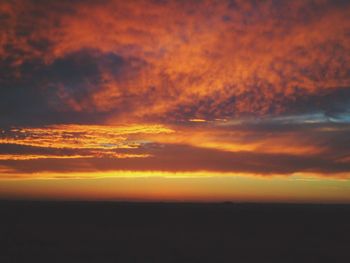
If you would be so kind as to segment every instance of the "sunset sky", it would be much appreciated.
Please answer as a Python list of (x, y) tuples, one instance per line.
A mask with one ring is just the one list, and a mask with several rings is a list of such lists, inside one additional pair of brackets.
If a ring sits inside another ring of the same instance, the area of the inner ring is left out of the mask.
[(176, 1), (172, 0), (76, 0), (0, 0), (0, 198), (157, 201), (313, 202), (350, 204), (350, 1), (344, 0), (207, 0)]

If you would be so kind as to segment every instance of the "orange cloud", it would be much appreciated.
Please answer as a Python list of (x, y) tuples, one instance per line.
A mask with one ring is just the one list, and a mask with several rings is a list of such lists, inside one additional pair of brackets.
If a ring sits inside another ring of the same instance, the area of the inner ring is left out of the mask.
[(0, 139), (0, 143), (5, 144), (13, 144), (31, 146), (55, 148), (91, 149), (106, 149), (129, 148), (137, 148), (140, 144), (136, 141), (132, 141), (128, 140), (128, 137), (136, 134), (147, 134), (172, 133), (172, 130), (161, 125), (134, 125), (114, 126), (82, 125), (54, 125), (52, 126), (37, 128), (14, 128), (9, 131), (2, 130), (3, 135)]
[[(63, 93), (63, 99), (70, 100), (69, 104), (73, 110), (80, 111), (88, 110), (92, 107), (100, 111), (113, 110), (118, 105), (122, 105), (129, 99), (140, 102), (132, 104), (131, 109), (125, 114), (140, 118), (151, 116), (160, 117), (165, 114), (177, 120), (187, 114), (192, 118), (217, 118), (230, 117), (243, 113), (266, 114), (286, 111), (286, 102), (294, 101), (301, 96), (317, 94), (325, 90), (350, 86), (348, 75), (350, 56), (348, 5), (333, 4), (329, 1), (317, 1), (314, 6), (310, 1), (286, 1), (282, 6), (272, 2), (235, 1), (235, 6), (229, 1), (190, 1), (182, 2), (170, 1), (162, 4), (150, 1), (107, 1), (102, 4), (87, 4), (80, 2), (72, 4), (50, 2), (41, 7), (24, 1), (18, 1), (11, 8), (19, 25), (23, 24), (27, 18), (33, 25), (29, 30), (32, 36), (16, 38), (13, 44), (35, 57), (44, 57), (47, 64), (53, 63), (57, 59), (84, 49), (93, 49), (103, 53), (117, 54), (131, 63), (129, 70), (123, 72), (123, 80), (117, 79), (110, 70), (102, 70), (100, 88), (90, 93), (87, 98), (76, 101)], [(28, 44), (32, 41), (43, 39), (49, 40), (48, 49), (36, 50)], [(31, 14), (43, 12), (46, 19)], [(2, 42), (16, 30), (11, 28)], [(121, 118), (117, 115), (111, 119)]]
[(54, 125), (50, 126), (37, 128), (14, 128), (7, 131), (0, 129), (0, 145), (4, 146), (9, 145), (15, 146), (32, 147), (32, 152), (28, 152), (20, 153), (18, 147), (10, 153), (0, 153), (0, 160), (25, 160), (48, 159), (68, 159), (91, 158), (116, 158), (120, 159), (127, 158), (144, 158), (152, 156), (148, 153), (136, 152), (116, 152), (116, 150), (125, 149), (138, 149), (144, 141), (143, 136), (149, 134), (172, 133), (174, 131), (161, 125), (138, 125), (110, 126), (88, 125)]

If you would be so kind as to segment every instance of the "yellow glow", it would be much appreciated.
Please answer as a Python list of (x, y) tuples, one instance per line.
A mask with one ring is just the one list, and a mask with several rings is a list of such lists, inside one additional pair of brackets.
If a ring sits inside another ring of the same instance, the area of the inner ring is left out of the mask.
[(0, 181), (0, 197), (4, 196), (16, 198), (82, 199), (93, 200), (116, 200), (193, 201), (250, 201), (269, 202), (273, 201), (294, 202), (350, 202), (350, 180), (342, 178), (328, 178), (313, 174), (303, 174), (284, 176), (278, 175), (265, 177), (252, 174), (245, 174), (201, 172), (176, 173), (149, 171), (114, 171), (112, 172), (70, 173), (41, 173), (30, 176), (26, 175), (12, 179), (4, 177)]
[(189, 119), (190, 122), (206, 122), (206, 120), (204, 119)]

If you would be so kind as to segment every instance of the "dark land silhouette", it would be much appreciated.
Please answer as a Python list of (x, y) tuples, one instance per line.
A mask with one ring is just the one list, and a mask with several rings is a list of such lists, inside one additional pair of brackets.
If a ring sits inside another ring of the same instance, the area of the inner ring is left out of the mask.
[(350, 205), (282, 204), (209, 203), (139, 203), (117, 202), (64, 202), (42, 201), (0, 201), (0, 243), (1, 247), (0, 262), (67, 262), (183, 262), (264, 262), (268, 263), (275, 262), (283, 263), (296, 262), (350, 262)]

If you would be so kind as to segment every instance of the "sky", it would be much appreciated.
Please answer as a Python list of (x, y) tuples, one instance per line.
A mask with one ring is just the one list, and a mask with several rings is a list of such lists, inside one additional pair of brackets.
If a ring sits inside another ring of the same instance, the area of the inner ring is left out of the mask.
[(76, 0), (0, 0), (0, 198), (86, 200), (177, 201), (296, 202), (350, 203), (350, 2), (346, 0), (191, 0), (187, 1), (165, 0)]

